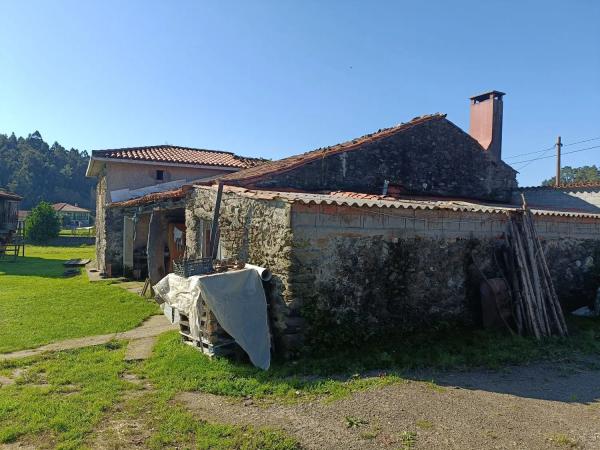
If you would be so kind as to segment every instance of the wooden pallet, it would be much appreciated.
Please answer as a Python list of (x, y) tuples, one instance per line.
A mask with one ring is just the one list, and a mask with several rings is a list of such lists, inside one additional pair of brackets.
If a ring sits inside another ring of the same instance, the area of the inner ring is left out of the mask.
[(192, 333), (188, 316), (180, 312), (179, 330), (183, 342), (200, 350), (209, 356), (222, 356), (234, 354), (238, 346), (233, 338), (222, 329), (211, 312), (203, 305), (200, 322), (200, 335), (195, 337)]

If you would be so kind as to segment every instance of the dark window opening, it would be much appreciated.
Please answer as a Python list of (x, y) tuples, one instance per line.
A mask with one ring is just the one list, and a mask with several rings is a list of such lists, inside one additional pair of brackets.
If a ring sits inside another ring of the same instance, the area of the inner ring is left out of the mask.
[(164, 179), (164, 170), (156, 170), (156, 180), (161, 181), (165, 180)]

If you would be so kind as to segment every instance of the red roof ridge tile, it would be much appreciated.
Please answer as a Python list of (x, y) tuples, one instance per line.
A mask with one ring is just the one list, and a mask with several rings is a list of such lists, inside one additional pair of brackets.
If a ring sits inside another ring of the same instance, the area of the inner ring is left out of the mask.
[(188, 147), (166, 144), (164, 145), (131, 147), (97, 150), (92, 150), (92, 159), (97, 158), (102, 158), (116, 160), (123, 160), (144, 161), (180, 164), (203, 165), (219, 167), (228, 167), (240, 169), (249, 168), (266, 162), (267, 160), (260, 158), (249, 157), (237, 155), (232, 152)]
[(142, 150), (146, 150), (162, 148), (170, 148), (187, 150), (196, 151), (208, 152), (229, 154), (234, 156), (234, 153), (229, 151), (213, 149), (209, 149), (176, 145), (170, 144), (166, 144), (162, 145), (137, 146), (116, 148), (100, 149), (93, 150), (92, 153), (97, 152), (114, 152), (121, 151)]

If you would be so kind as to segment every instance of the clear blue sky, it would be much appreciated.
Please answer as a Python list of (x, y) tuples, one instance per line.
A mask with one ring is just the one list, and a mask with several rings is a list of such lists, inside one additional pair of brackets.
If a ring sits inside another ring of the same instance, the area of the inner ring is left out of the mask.
[[(562, 1), (327, 1), (323, 0), (221, 1), (1, 1), (0, 8), (0, 132), (24, 135), (38, 129), (46, 140), (83, 150), (169, 143), (181, 145), (229, 150), (245, 155), (277, 158), (339, 142), (428, 113), (444, 111), (455, 124), (468, 130), (468, 96), (492, 89), (506, 91), (503, 156), (547, 148), (561, 134), (565, 143), (600, 136), (600, 2), (594, 0)], [(519, 177), (521, 185), (533, 185), (554, 173), (553, 159), (532, 162)], [(565, 165), (600, 164), (600, 148), (563, 157)]]

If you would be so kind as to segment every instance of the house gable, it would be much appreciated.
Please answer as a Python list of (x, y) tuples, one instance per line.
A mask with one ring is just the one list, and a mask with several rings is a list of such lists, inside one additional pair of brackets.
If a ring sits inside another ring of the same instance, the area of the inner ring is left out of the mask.
[(381, 195), (386, 181), (399, 193), (411, 195), (432, 195), (470, 198), (506, 202), (510, 201), (511, 193), (517, 186), (515, 170), (503, 162), (495, 160), (486, 153), (478, 142), (440, 114), (415, 119), (409, 123), (362, 137), (346, 143), (281, 160), (226, 176), (221, 179), (227, 184), (264, 189), (288, 189), (315, 192), (324, 192), (340, 190)]

